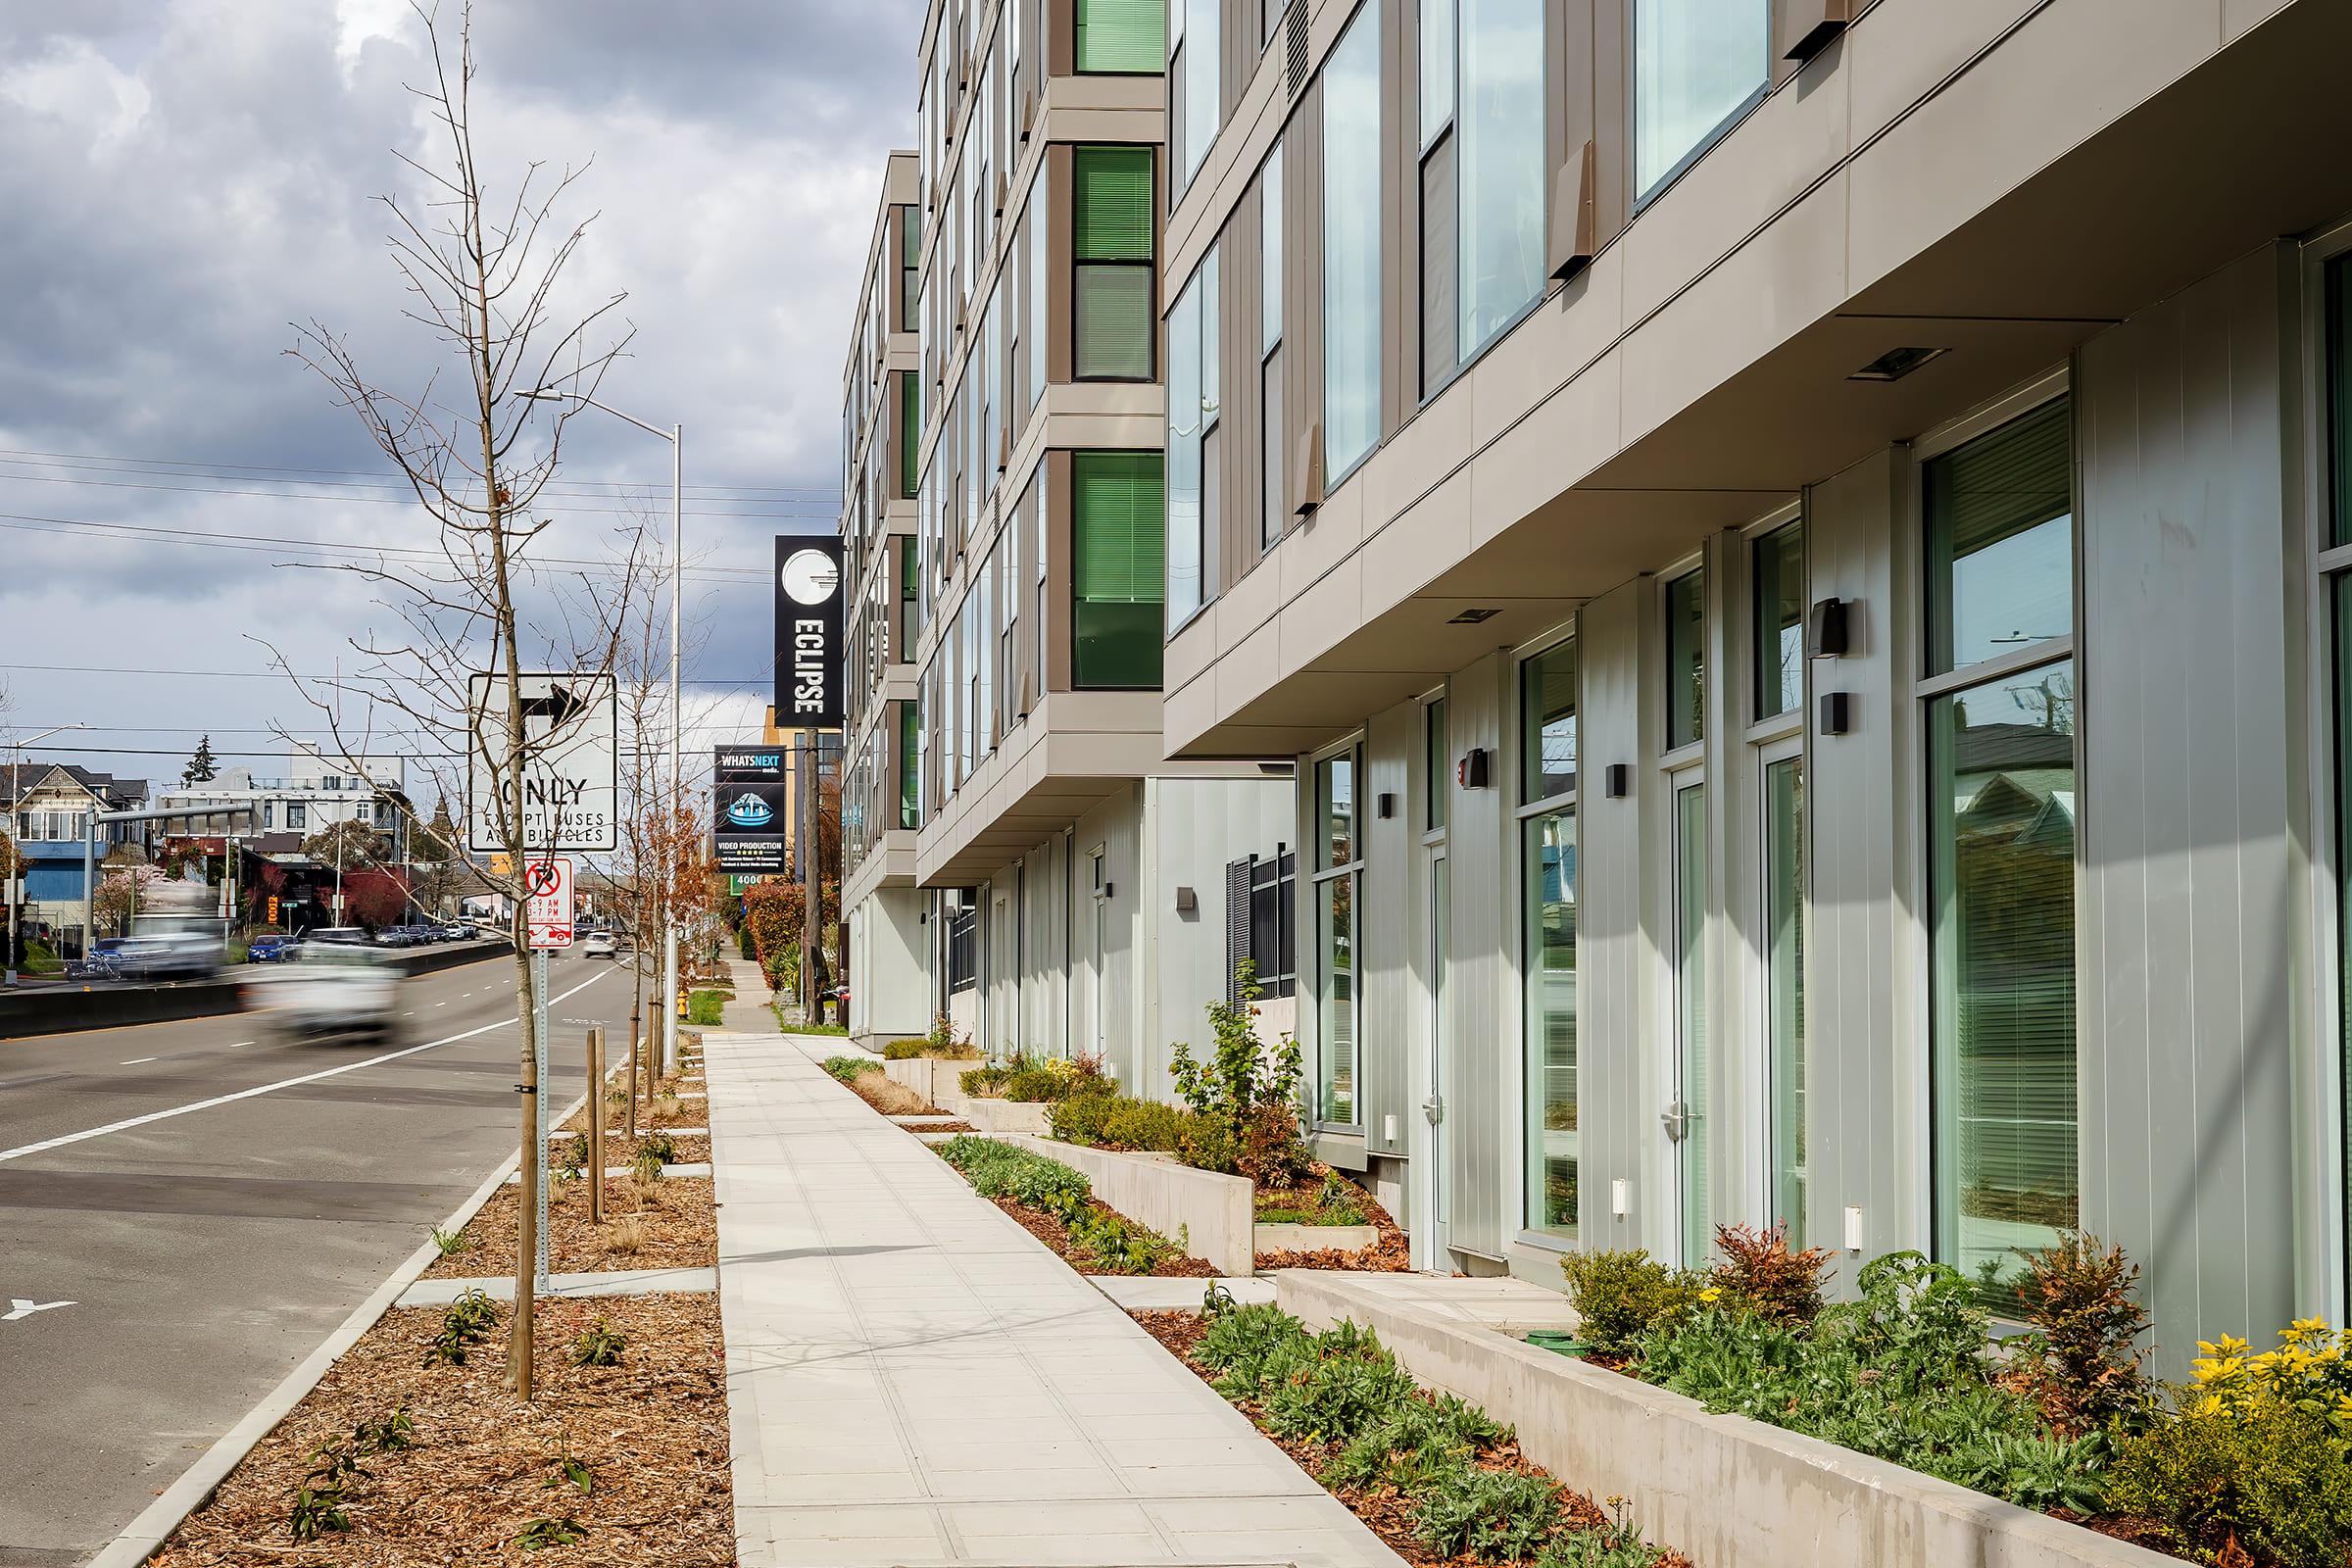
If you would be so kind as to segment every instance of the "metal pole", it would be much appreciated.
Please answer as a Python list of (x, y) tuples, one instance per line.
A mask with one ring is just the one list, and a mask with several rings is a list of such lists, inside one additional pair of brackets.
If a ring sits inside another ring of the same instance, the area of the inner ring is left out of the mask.
[[(672, 577), (672, 622), (670, 630), (670, 765), (673, 828), (683, 804), (681, 669), (682, 665), (682, 424), (673, 424), (673, 484), (670, 558)], [(662, 1014), (666, 1021), (668, 1050), (656, 1052), (657, 1062), (676, 1060), (678, 1037), (675, 1002), (679, 987), (679, 939), (675, 866), (664, 868), (669, 874), (669, 898), (664, 925), (664, 978)], [(683, 851), (683, 841), (673, 847), (673, 856)]]
[[(542, 1208), (533, 1196), (542, 1190), (546, 1147), (540, 1109), (542, 1074), (538, 1072), (539, 1052), (523, 1053), (519, 1140), (521, 1146), (517, 1192), (518, 1244), (515, 1263), (514, 1313), (511, 1328), (511, 1371), (517, 1396), (527, 1401), (533, 1397), (533, 1375), (536, 1281), (535, 1261), (540, 1249)], [(543, 1018), (544, 959), (535, 954), (529, 967), (534, 1019)]]
[(540, 1092), (531, 1095), (535, 1137), (534, 1150), (536, 1176), (532, 1198), (536, 1223), (534, 1252), (535, 1290), (548, 1291), (550, 1268), (548, 1227), (549, 1190), (546, 1152), (549, 1134), (546, 1087), (548, 1083), (548, 958), (545, 949), (533, 954), (533, 1082)]
[(804, 1025), (820, 1024), (815, 974), (815, 956), (821, 944), (821, 911), (819, 907), (818, 840), (815, 823), (816, 804), (819, 794), (816, 781), (818, 752), (816, 731), (803, 730), (805, 757), (800, 832), (802, 841), (801, 863), (804, 887), (802, 980)]
[(94, 809), (85, 814), (84, 856), (83, 860), (85, 904), (82, 937), (82, 957), (86, 963), (94, 949), (95, 913), (95, 881), (97, 814)]
[(589, 1124), (588, 1130), (589, 1152), (588, 1170), (591, 1224), (601, 1226), (604, 1220), (603, 1189), (604, 1173), (604, 1131), (605, 1115), (603, 1051), (603, 1031), (601, 1026), (591, 1026), (587, 1035), (588, 1102)]
[(637, 1137), (638, 1127), (637, 1107), (638, 1068), (640, 1054), (640, 1013), (639, 1004), (642, 989), (642, 961), (634, 953), (632, 958), (632, 1005), (630, 1015), (627, 1084), (628, 1092), (625, 1132), (632, 1141)]

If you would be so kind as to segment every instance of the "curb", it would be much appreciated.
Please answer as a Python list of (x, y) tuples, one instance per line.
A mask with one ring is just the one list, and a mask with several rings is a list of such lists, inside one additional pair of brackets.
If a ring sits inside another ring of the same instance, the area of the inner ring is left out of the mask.
[[(91, 1559), (84, 1568), (137, 1568), (151, 1557), (188, 1517), (207, 1503), (220, 1484), (264, 1438), (319, 1383), (331, 1365), (368, 1332), (439, 1256), (439, 1248), (428, 1238), (298, 1366)], [(509, 1156), (439, 1228), (447, 1232), (464, 1228), (519, 1165), (519, 1152)], [(567, 1120), (588, 1102), (584, 1094), (556, 1120)]]

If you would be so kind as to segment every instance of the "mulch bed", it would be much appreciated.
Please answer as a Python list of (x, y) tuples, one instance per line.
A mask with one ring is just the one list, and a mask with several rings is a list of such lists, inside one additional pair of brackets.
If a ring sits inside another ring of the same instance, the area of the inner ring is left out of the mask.
[[(1124, 1274), (1101, 1267), (1101, 1260), (1092, 1253), (1074, 1249), (1066, 1226), (1054, 1215), (1003, 1197), (991, 1200), (1080, 1273), (1094, 1275)], [(1214, 1265), (1198, 1257), (1181, 1256), (1161, 1262), (1147, 1272), (1150, 1277), (1182, 1277), (1210, 1278), (1218, 1275)], [(1114, 1212), (1099, 1200), (1090, 1200), (1090, 1208), (1099, 1213)]]
[[(1325, 1486), (1383, 1542), (1415, 1568), (1474, 1568), (1476, 1559), (1437, 1557), (1413, 1530), (1411, 1505), (1394, 1487)], [(1168, 1350), (1203, 1380), (1213, 1382), (1215, 1376), (1194, 1358), (1193, 1349), (1206, 1330), (1205, 1320), (1193, 1311), (1139, 1311), (1130, 1314)], [(1254, 1401), (1237, 1401), (1235, 1405), (1310, 1476), (1319, 1479), (1324, 1467), (1338, 1452), (1340, 1445), (1287, 1440), (1265, 1430)], [(1605, 1511), (1589, 1496), (1559, 1486), (1565, 1517), (1579, 1527), (1590, 1528), (1609, 1522)], [(1478, 1462), (1486, 1469), (1553, 1478), (1521, 1455), (1514, 1442), (1484, 1453)], [(1668, 1550), (1659, 1568), (1692, 1568), (1688, 1558)]]
[[(442, 1317), (442, 1308), (398, 1308), (385, 1316), (242, 1462), (153, 1560), (162, 1568), (274, 1568), (307, 1562), (349, 1568), (407, 1568), (419, 1564), (728, 1565), (735, 1563), (722, 1336), (716, 1297), (703, 1295), (539, 1302), (536, 1328), (537, 1399), (523, 1404), (507, 1388), (505, 1305), (497, 1332), (462, 1365), (420, 1364)], [(289, 1532), (288, 1509), (317, 1449), (405, 1406), (413, 1427), (412, 1447), (358, 1457), (368, 1476), (348, 1480), (342, 1504), (352, 1528), (299, 1544)], [(576, 1338), (601, 1317), (626, 1340), (619, 1366), (574, 1367), (567, 1354)], [(575, 1544), (526, 1552), (514, 1541), (534, 1520), (568, 1519), (586, 1531)], [(587, 1465), (593, 1490), (583, 1495), (560, 1469), (565, 1455)]]
[[(609, 1127), (604, 1140), (605, 1163), (609, 1169), (632, 1166), (646, 1131), (641, 1121), (640, 1138), (632, 1139)], [(671, 1138), (675, 1152), (672, 1164), (708, 1163), (711, 1160), (710, 1143), (707, 1134), (693, 1134)], [(551, 1149), (561, 1157), (562, 1151), (570, 1144), (572, 1135), (567, 1133), (551, 1139)]]
[[(709, 1179), (668, 1177), (647, 1188), (630, 1178), (607, 1178), (605, 1193), (606, 1223), (601, 1232), (589, 1222), (586, 1180), (564, 1180), (551, 1185), (549, 1207), (550, 1267), (553, 1272), (602, 1272), (652, 1268), (715, 1266), (716, 1241), (713, 1185)], [(516, 1256), (521, 1185), (504, 1185), (461, 1233), (466, 1245), (460, 1252), (434, 1260), (427, 1277), (467, 1278), (512, 1272)], [(612, 1251), (607, 1245), (635, 1216), (644, 1234), (644, 1244), (633, 1251)]]
[[(1363, 1210), (1367, 1221), (1379, 1229), (1379, 1240), (1370, 1247), (1354, 1251), (1325, 1249), (1257, 1252), (1253, 1261), (1258, 1270), (1292, 1268), (1366, 1272), (1402, 1272), (1410, 1269), (1408, 1240), (1390, 1215), (1368, 1191), (1357, 1189), (1351, 1200)], [(1332, 1173), (1331, 1167), (1317, 1162), (1311, 1175), (1298, 1185), (1310, 1194)]]
[[(703, 1127), (707, 1125), (707, 1100), (684, 1102), (658, 1098), (650, 1106), (641, 1099), (638, 1111), (640, 1128)], [(584, 1131), (587, 1125), (585, 1108), (563, 1121), (560, 1131), (567, 1132)], [(608, 1137), (612, 1127), (621, 1123), (626, 1108), (616, 1104), (608, 1108)]]

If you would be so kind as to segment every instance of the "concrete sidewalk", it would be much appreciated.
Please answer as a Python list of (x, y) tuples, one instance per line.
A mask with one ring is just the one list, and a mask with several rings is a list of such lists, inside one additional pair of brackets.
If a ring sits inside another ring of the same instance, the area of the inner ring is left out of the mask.
[(772, 1034), (776, 1028), (776, 1017), (770, 1006), (771, 994), (764, 975), (757, 961), (745, 958), (732, 952), (722, 952), (721, 960), (729, 975), (733, 988), (733, 998), (722, 1005), (720, 1029), (752, 1034)]
[(831, 1040), (709, 1032), (706, 1043), (717, 1180), (721, 1307), (726, 1341), (739, 1559), (746, 1567), (911, 1563), (1107, 1565), (1157, 1563), (1400, 1568), (1401, 1559), (1123, 1313), (925, 1149), (817, 1069)]

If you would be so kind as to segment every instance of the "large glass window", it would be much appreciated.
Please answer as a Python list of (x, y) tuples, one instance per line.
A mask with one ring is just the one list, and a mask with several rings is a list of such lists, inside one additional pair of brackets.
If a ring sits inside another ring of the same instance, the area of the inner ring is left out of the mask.
[(1040, 176), (1034, 183), (1027, 223), (1028, 276), (1028, 406), (1034, 408), (1045, 389), (1049, 353), (1049, 324), (1048, 288), (1050, 273), (1049, 179)]
[(912, 371), (901, 371), (896, 375), (900, 385), (900, 459), (899, 493), (902, 498), (912, 498), (916, 493), (918, 479), (917, 465), (919, 454), (921, 427), (919, 377)]
[(1522, 682), (1522, 799), (1530, 803), (1575, 790), (1577, 766), (1577, 648), (1571, 639), (1525, 662)]
[(1424, 765), (1425, 830), (1438, 831), (1447, 827), (1450, 789), (1453, 781), (1449, 760), (1448, 707), (1446, 697), (1439, 697), (1425, 706)]
[(1576, 819), (1574, 807), (1564, 807), (1522, 821), (1525, 1022), (1529, 1229), (1574, 1240), (1578, 1223), (1577, 971), (1576, 958)]
[(1260, 355), (1259, 377), (1261, 404), (1261, 545), (1269, 549), (1281, 538), (1288, 516), (1285, 495), (1287, 433), (1285, 401), (1282, 389), (1284, 318), (1284, 230), (1286, 215), (1283, 165), (1284, 145), (1277, 139), (1260, 172)]
[(1756, 540), (1752, 552), (1753, 610), (1754, 717), (1760, 720), (1796, 710), (1803, 702), (1805, 588), (1802, 522), (1798, 520), (1776, 529)]
[(1676, 946), (1675, 951), (1675, 1017), (1678, 1058), (1683, 1255), (1686, 1266), (1699, 1267), (1708, 1258), (1713, 1243), (1709, 1150), (1711, 1145), (1710, 1055), (1706, 924), (1711, 889), (1711, 863), (1708, 851), (1705, 784), (1694, 782), (1676, 786), (1674, 831)]
[(2075, 699), (2072, 662), (2063, 662), (1935, 700), (1930, 706), (1931, 861), (1938, 1239), (1945, 1258), (1971, 1274), (2012, 1275), (2023, 1251), (2049, 1246), (2079, 1219), (2074, 868), (2078, 802), (2074, 765)]
[(2326, 379), (2328, 391), (2327, 441), (2330, 482), (2330, 545), (2352, 545), (2352, 259), (2339, 258), (2328, 266), (2325, 276)]
[(1636, 187), (1638, 199), (1646, 199), (1718, 134), (1727, 122), (1767, 87), (1769, 68), (1770, 0), (1636, 0), (1634, 12), (1634, 86)]
[(1764, 772), (1764, 864), (1763, 906), (1768, 1071), (1772, 1109), (1771, 1155), (1773, 1219), (1788, 1228), (1792, 1246), (1802, 1248), (1806, 1234), (1806, 1089), (1805, 1085), (1803, 786), (1800, 758), (1790, 757), (1767, 763)]
[(900, 329), (910, 332), (918, 330), (919, 315), (920, 210), (916, 204), (901, 205), (898, 210), (901, 219)]
[(1666, 749), (1672, 751), (1703, 739), (1705, 707), (1704, 578), (1702, 570), (1693, 570), (1670, 581), (1665, 587), (1667, 676)]
[(920, 827), (919, 808), (920, 727), (918, 706), (910, 702), (899, 703), (899, 827), (911, 830)]
[(1930, 671), (1938, 674), (2070, 634), (2073, 628), (2073, 550), (2070, 402), (2062, 397), (1929, 464), (1927, 473)]
[(1078, 379), (1148, 380), (1152, 378), (1156, 313), (1154, 301), (1154, 230), (1152, 149), (1134, 146), (1083, 146), (1073, 149), (1073, 366)]
[(1359, 765), (1359, 753), (1353, 749), (1319, 762), (1315, 767), (1317, 851), (1314, 889), (1317, 953), (1317, 1121), (1353, 1126), (1360, 1118), (1355, 980), (1354, 914), (1362, 864), (1356, 831), (1355, 784)]
[(1541, 291), (1544, 276), (1544, 6), (1541, 0), (1459, 0), (1458, 316), (1458, 341), (1464, 357), (1474, 354), (1516, 318)]
[(1323, 402), (1326, 462), (1330, 478), (1345, 474), (1378, 443), (1381, 420), (1380, 254), (1383, 243), (1380, 167), (1381, 128), (1380, 0), (1366, 0), (1326, 61), (1321, 79), (1323, 102)]
[(1071, 454), (1073, 549), (1072, 560), (1073, 681), (1078, 688), (1145, 689), (1157, 687), (1161, 679), (1164, 510), (1162, 456), (1159, 452), (1082, 451)]
[(1168, 100), (1173, 121), (1168, 138), (1176, 163), (1175, 194), (1188, 187), (1215, 137), (1220, 118), (1220, 54), (1219, 31), (1221, 0), (1168, 0), (1171, 48)]
[(1073, 20), (1075, 70), (1080, 74), (1158, 74), (1165, 61), (1164, 0), (1076, 0)]
[(1169, 318), (1166, 446), (1168, 466), (1167, 619), (1171, 630), (1185, 622), (1206, 601), (1206, 571), (1211, 556), (1217, 476), (1210, 468), (1213, 430), (1218, 420), (1218, 250), (1213, 245), (1177, 300)]
[[(2075, 782), (2076, 682), (2073, 661), (2064, 658), (1955, 690), (1946, 679), (1928, 702), (1929, 878), (1937, 1245), (1943, 1258), (1989, 1282), (2015, 1275), (2022, 1252), (2049, 1245), (2079, 1218), (2074, 874), (2079, 800)], [(2072, 628), (2072, 469), (2070, 405), (2061, 398), (1930, 463), (1926, 476), (1931, 676), (2044, 646), (2061, 655)]]

